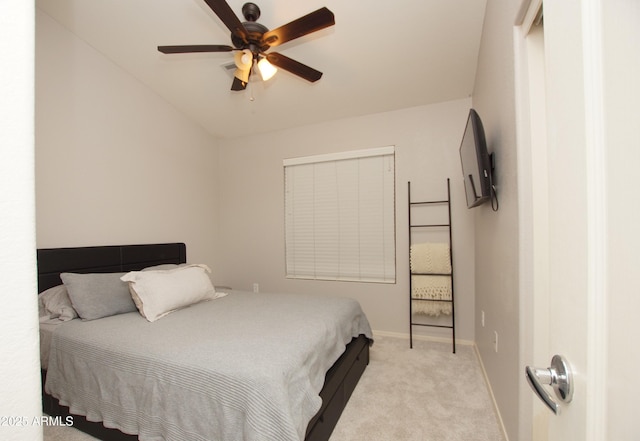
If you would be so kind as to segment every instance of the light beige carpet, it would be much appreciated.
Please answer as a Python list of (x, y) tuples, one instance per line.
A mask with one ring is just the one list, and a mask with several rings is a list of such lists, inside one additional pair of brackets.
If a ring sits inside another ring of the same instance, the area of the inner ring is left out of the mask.
[(409, 348), (408, 340), (378, 336), (371, 350), (371, 361), (354, 392), (333, 433), (330, 441), (504, 441), (483, 375), (473, 347), (458, 345), (453, 355), (450, 344), (414, 340), (414, 349)]
[[(408, 340), (378, 336), (371, 350), (371, 361), (334, 431), (330, 441), (504, 441), (476, 355), (471, 346), (458, 345), (456, 354), (451, 354), (451, 344), (414, 340), (414, 349), (409, 349)], [(69, 427), (45, 427), (44, 441), (92, 441), (96, 439)]]

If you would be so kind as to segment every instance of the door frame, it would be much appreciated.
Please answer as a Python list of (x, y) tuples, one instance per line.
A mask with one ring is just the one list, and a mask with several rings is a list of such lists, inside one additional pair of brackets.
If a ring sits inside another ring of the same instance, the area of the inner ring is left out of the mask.
[[(580, 37), (584, 101), (575, 105), (575, 112), (583, 112), (586, 167), (589, 178), (586, 182), (587, 226), (587, 244), (586, 319), (587, 323), (586, 358), (582, 371), (575, 372), (582, 390), (576, 390), (576, 394), (588, 394), (589, 399), (584, 401), (584, 426), (582, 430), (588, 441), (606, 439), (606, 403), (607, 303), (607, 246), (605, 152), (603, 103), (601, 0), (582, 0), (552, 10), (559, 13), (569, 26), (576, 24), (582, 29)], [(527, 39), (543, 0), (525, 0), (514, 29), (514, 37), (519, 189), (520, 241), (520, 320), (521, 368), (526, 365), (547, 366), (550, 359), (549, 310), (551, 304), (546, 270), (539, 263), (539, 258), (545, 254), (546, 226), (538, 222), (544, 215), (545, 206), (535, 196), (539, 184), (549, 180), (531, 167), (542, 159), (533, 151), (532, 104), (529, 88), (531, 76), (529, 63), (531, 59)], [(520, 387), (520, 410), (521, 420), (519, 440), (548, 440), (551, 414), (534, 403), (536, 399), (523, 380)], [(545, 40), (544, 45), (555, 43)]]
[[(546, 363), (548, 334), (548, 276), (545, 271), (546, 267), (539, 264), (540, 256), (544, 256), (549, 251), (544, 247), (548, 240), (548, 208), (544, 204), (545, 199), (534, 195), (534, 191), (546, 192), (546, 188), (541, 189), (540, 184), (547, 184), (547, 179), (535, 181), (534, 168), (541, 174), (547, 174), (546, 163), (546, 155), (535, 157), (535, 152), (532, 147), (535, 141), (532, 137), (535, 132), (530, 87), (535, 80), (530, 71), (530, 58), (541, 54), (531, 54), (532, 47), (528, 38), (542, 4), (542, 0), (524, 0), (514, 31), (515, 94), (516, 104), (516, 129), (520, 244), (519, 255), (520, 329), (520, 359), (519, 366), (538, 363)], [(534, 406), (536, 400), (525, 380), (521, 381), (519, 387), (520, 423), (518, 440), (530, 441), (548, 430), (548, 412)], [(546, 154), (546, 145), (541, 153)], [(540, 334), (535, 334), (536, 328)], [(546, 135), (542, 140), (546, 142)]]

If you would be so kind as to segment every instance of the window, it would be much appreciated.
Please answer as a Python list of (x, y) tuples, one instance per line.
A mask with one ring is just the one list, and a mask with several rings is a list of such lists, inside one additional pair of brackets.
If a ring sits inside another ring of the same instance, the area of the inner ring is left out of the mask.
[(395, 283), (395, 189), (394, 146), (284, 160), (285, 186), (285, 209), (286, 277), (293, 278)]

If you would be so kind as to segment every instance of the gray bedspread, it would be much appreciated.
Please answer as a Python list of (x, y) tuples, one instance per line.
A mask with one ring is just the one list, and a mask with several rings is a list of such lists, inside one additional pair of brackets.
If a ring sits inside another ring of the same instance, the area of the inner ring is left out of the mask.
[(135, 312), (89, 321), (74, 320), (58, 327), (52, 337), (45, 390), (76, 413), (127, 433), (139, 434), (140, 440), (210, 441), (303, 440), (308, 423), (321, 407), (319, 393), (323, 386), (325, 373), (338, 358), (352, 338), (360, 334), (372, 337), (370, 326), (358, 303), (353, 299), (291, 294), (259, 294), (231, 291), (228, 296), (182, 309), (151, 323)]

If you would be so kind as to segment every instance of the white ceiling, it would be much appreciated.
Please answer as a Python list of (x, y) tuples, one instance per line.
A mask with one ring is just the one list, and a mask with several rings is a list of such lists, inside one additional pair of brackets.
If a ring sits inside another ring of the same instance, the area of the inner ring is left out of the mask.
[[(269, 82), (251, 82), (247, 90), (240, 92), (230, 91), (232, 76), (221, 67), (232, 61), (232, 53), (163, 55), (156, 50), (157, 45), (206, 44), (230, 44), (230, 32), (203, 0), (37, 0), (37, 7), (157, 93), (216, 137), (227, 138), (295, 127), (335, 119), (381, 112), (468, 97), (473, 89), (486, 0), (255, 0), (262, 12), (259, 22), (271, 30), (326, 5), (335, 15), (336, 25), (271, 49), (323, 72), (323, 77), (313, 85), (281, 69)], [(227, 0), (242, 22), (241, 8), (245, 0)]]

